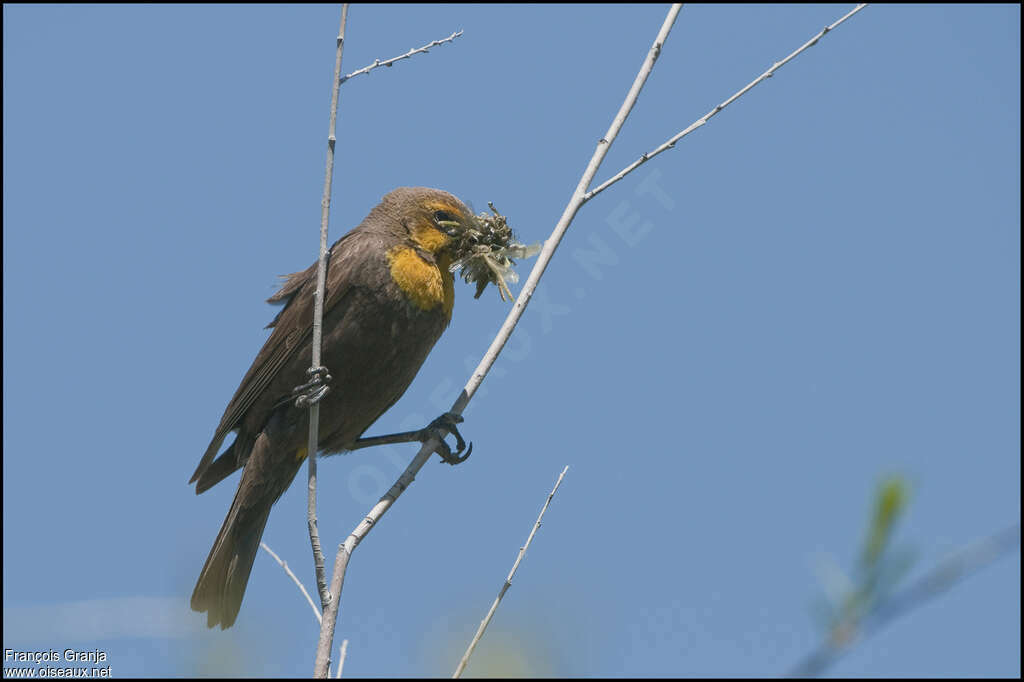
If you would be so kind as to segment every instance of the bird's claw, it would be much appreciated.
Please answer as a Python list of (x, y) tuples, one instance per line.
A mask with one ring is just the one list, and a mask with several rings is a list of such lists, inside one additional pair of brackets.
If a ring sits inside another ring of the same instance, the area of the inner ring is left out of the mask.
[[(465, 420), (462, 416), (452, 412), (448, 412), (433, 420), (423, 431), (424, 442), (436, 436), (439, 444), (435, 451), (441, 458), (443, 462), (453, 466), (463, 462), (470, 456), (473, 447), (472, 443), (467, 444), (459, 432), (457, 425)], [(454, 454), (445, 440), (442, 431), (446, 431), (456, 437), (456, 450)], [(465, 450), (465, 455), (461, 453)]]
[(332, 378), (326, 367), (320, 366), (308, 368), (307, 373), (312, 378), (306, 383), (293, 389), (292, 395), (296, 396), (295, 405), (300, 408), (308, 407), (318, 402), (329, 392), (329, 388), (326, 384), (330, 382)]

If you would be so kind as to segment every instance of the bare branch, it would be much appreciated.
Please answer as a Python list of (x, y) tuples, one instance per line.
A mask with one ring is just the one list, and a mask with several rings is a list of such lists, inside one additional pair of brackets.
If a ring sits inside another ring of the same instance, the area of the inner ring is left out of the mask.
[(460, 415), (483, 381), (521, 317), (554, 253), (577, 212), (587, 200), (586, 192), (606, 154), (634, 105), (644, 84), (649, 76), (680, 10), (682, 4), (674, 4), (670, 8), (655, 40), (624, 101), (605, 135), (598, 142), (597, 147), (580, 180), (574, 193), (552, 233), (545, 243), (507, 318), (451, 410)]
[(377, 59), (369, 65), (340, 78), (339, 85), (356, 76), (367, 73), (379, 67), (390, 67), (396, 62), (414, 56), (415, 54), (428, 52), (430, 48), (444, 44), (453, 41), (464, 33), (460, 30), (445, 38), (433, 41), (419, 48), (414, 49), (404, 54), (384, 61)]
[[(681, 7), (678, 3), (672, 6), (631, 88), (605, 136), (598, 143), (596, 151), (587, 166), (570, 202), (541, 252), (520, 294), (500, 331), (454, 404), (451, 411), (460, 414), (472, 398), (518, 322), (554, 252), (584, 200), (584, 195), (600, 164), (625, 121), (650, 73)], [(340, 546), (336, 555), (330, 590), (334, 598), (324, 608), (324, 625), (321, 630), (319, 651), (329, 651), (340, 602), (340, 597), (348, 564), (353, 551), (397, 499), (411, 484), (419, 471), (438, 447), (443, 432), (424, 443), (411, 463)], [(322, 677), (327, 673), (326, 653), (322, 662), (318, 654), (318, 662), (314, 674)]]
[[(336, 44), (336, 60), (330, 114), (324, 185), (321, 204), (321, 222), (319, 250), (313, 320), (312, 345), (312, 370), (318, 370), (321, 364), (321, 350), (323, 306), (328, 251), (327, 244), (329, 216), (333, 176), (336, 125), (339, 94), (339, 83), (347, 19), (348, 7), (346, 2), (342, 7), (340, 26)], [(333, 598), (327, 590), (327, 581), (325, 573), (325, 558), (322, 551), (318, 532), (316, 510), (316, 493), (319, 414), (319, 402), (313, 402), (309, 408), (309, 428), (307, 448), (308, 474), (308, 488), (307, 521), (314, 561), (317, 585), (322, 607), (325, 611)], [(316, 666), (319, 671), (322, 658), (325, 673), (329, 663), (329, 641), (325, 649), (323, 642), (324, 623), (321, 619), (321, 635), (316, 657)]]
[(548, 496), (528, 537), (526, 543), (522, 546), (511, 570), (505, 580), (488, 612), (482, 621), (454, 673), (452, 678), (459, 678), (467, 665), (469, 659), (484, 633), (506, 592), (511, 585), (511, 581), (515, 574), (534, 536), (541, 526), (542, 519), (551, 501), (562, 481), (569, 467), (567, 465), (558, 477), (554, 487)]
[(338, 667), (336, 675), (336, 679), (341, 679), (343, 668), (347, 654), (347, 650), (349, 639), (344, 639), (340, 648)]
[(793, 677), (815, 677), (820, 675), (856, 643), (874, 634), (903, 614), (944, 593), (962, 579), (988, 566), (1009, 553), (1020, 545), (1020, 527), (1018, 523), (994, 535), (968, 545), (941, 563), (907, 588), (880, 603), (860, 622), (843, 621), (833, 627), (829, 637), (818, 649), (808, 656), (789, 674)]
[[(335, 596), (324, 609), (325, 624), (321, 628), (320, 640), (321, 646), (326, 641), (328, 649), (331, 643), (340, 605), (340, 599), (349, 560), (354, 550), (395, 501), (413, 481), (416, 474), (429, 459), (438, 444), (435, 439), (431, 439), (423, 447), (395, 483), (380, 499), (340, 546), (336, 555), (330, 587), (330, 593)], [(318, 662), (313, 676), (325, 677), (329, 660), (324, 660), (322, 669), (318, 653)]]
[(812, 38), (784, 59), (775, 63), (765, 72), (692, 124), (658, 147), (642, 156), (593, 190), (587, 193), (584, 200), (588, 201), (595, 196), (620, 180), (638, 167), (652, 158), (673, 147), (681, 139), (698, 128), (702, 127), (708, 120), (762, 81), (772, 76), (776, 71), (807, 49), (813, 46), (826, 34), (866, 7), (868, 3), (862, 3), (832, 24), (826, 27)]
[(314, 613), (317, 620), (318, 624), (322, 622), (322, 617), (320, 611), (312, 599), (305, 587), (290, 568), (287, 563), (283, 560), (262, 541), (259, 546), (266, 551), (284, 570), (297, 586), (306, 599)]

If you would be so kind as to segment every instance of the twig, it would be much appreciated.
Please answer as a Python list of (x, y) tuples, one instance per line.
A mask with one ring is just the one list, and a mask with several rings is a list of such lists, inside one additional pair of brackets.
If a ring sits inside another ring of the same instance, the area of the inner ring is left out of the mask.
[[(319, 368), (321, 363), (322, 324), (327, 257), (327, 242), (336, 137), (335, 137), (339, 92), (338, 77), (341, 71), (348, 7), (346, 2), (342, 7), (340, 26), (336, 44), (336, 60), (330, 114), (324, 185), (321, 204), (321, 223), (317, 277), (314, 306), (312, 340), (312, 368)], [(316, 508), (317, 453), (318, 449), (319, 401), (310, 404), (307, 452), (308, 470), (308, 489), (307, 522), (314, 559), (317, 586), (323, 610), (333, 599), (327, 589), (327, 581), (325, 573), (325, 561), (318, 534)], [(318, 666), (320, 658), (329, 659), (329, 653), (320, 646), (317, 652)], [(321, 619), (321, 641), (323, 637), (324, 623)]]
[[(633, 106), (645, 81), (649, 75), (682, 5), (672, 6), (625, 100), (606, 134), (598, 143), (596, 151), (587, 166), (570, 202), (541, 252), (521, 292), (500, 331), (450, 410), (460, 415), (477, 390), (505, 344), (533, 294), (540, 278), (574, 216), (584, 201), (584, 193)], [(322, 650), (329, 650), (348, 563), (354, 550), (397, 499), (411, 484), (415, 476), (439, 446), (438, 435), (423, 444), (416, 456), (394, 484), (380, 499), (340, 546), (336, 555), (330, 590), (335, 597), (324, 609), (324, 625), (321, 630), (320, 646)], [(321, 667), (320, 658), (314, 674), (321, 677), (327, 673), (326, 655)]]
[(963, 578), (995, 562), (1020, 544), (1020, 527), (1019, 523), (1003, 531), (969, 545), (941, 563), (924, 576), (902, 591), (881, 603), (861, 622), (843, 622), (834, 627), (829, 638), (815, 651), (804, 659), (789, 675), (793, 677), (815, 677), (820, 675), (856, 643), (874, 634), (901, 615), (942, 594)]
[(453, 674), (453, 678), (459, 678), (467, 665), (469, 659), (484, 633), (506, 592), (511, 585), (511, 581), (515, 574), (534, 536), (541, 526), (542, 519), (549, 505), (569, 467), (567, 465), (558, 477), (554, 487), (548, 496), (528, 537), (526, 543), (522, 546), (511, 570), (505, 580), (497, 596), (483, 620)]
[[(416, 474), (429, 459), (438, 445), (436, 439), (431, 439), (423, 447), (395, 483), (381, 498), (339, 547), (335, 560), (330, 588), (331, 594), (336, 596), (327, 605), (324, 611), (325, 620), (321, 630), (319, 649), (326, 639), (326, 647), (330, 647), (340, 605), (340, 597), (349, 560), (353, 551), (383, 515), (412, 482)], [(318, 653), (317, 664), (314, 673), (314, 677), (324, 677), (330, 660), (321, 660)]]
[(598, 141), (597, 147), (580, 180), (574, 193), (552, 233), (545, 243), (516, 301), (496, 337), (453, 406), (451, 411), (461, 414), (483, 381), (522, 315), (553, 255), (576, 213), (587, 200), (587, 190), (606, 154), (634, 105), (645, 82), (649, 76), (681, 8), (681, 4), (673, 4), (670, 9), (654, 42), (624, 101), (604, 137)]
[(586, 194), (585, 201), (589, 200), (623, 178), (638, 167), (652, 158), (673, 147), (682, 138), (702, 126), (711, 118), (762, 81), (770, 77), (779, 69), (798, 55), (815, 44), (826, 34), (866, 7), (868, 3), (862, 3), (832, 24), (826, 27), (803, 45), (781, 61), (775, 63), (768, 70), (692, 124), (658, 147), (642, 156), (606, 181)]
[(290, 568), (287, 563), (283, 560), (262, 541), (259, 546), (266, 551), (283, 569), (298, 587), (305, 597), (314, 613), (319, 624), (323, 620), (320, 611), (312, 599), (305, 587)]
[(347, 649), (349, 641), (348, 638), (344, 639), (340, 648), (338, 666), (336, 677), (338, 679), (342, 678), (343, 668), (347, 655)]
[(435, 40), (419, 48), (414, 49), (402, 55), (386, 60), (375, 59), (374, 62), (369, 65), (340, 78), (339, 85), (354, 77), (371, 71), (379, 67), (390, 67), (396, 62), (400, 60), (406, 59), (416, 54), (428, 52), (430, 48), (452, 41), (464, 33), (461, 29), (447, 37), (439, 40)]
[[(347, 2), (343, 6), (337, 43), (336, 60), (332, 95), (324, 187), (322, 198), (320, 245), (314, 308), (312, 348), (312, 366), (314, 370), (320, 368), (323, 306), (327, 258), (327, 240), (334, 160), (336, 122), (340, 85), (349, 78), (381, 66), (390, 66), (395, 62), (421, 52), (426, 52), (432, 47), (451, 41), (463, 34), (461, 30), (444, 39), (434, 41), (400, 56), (385, 61), (375, 60), (374, 64), (344, 77), (340, 77), (348, 9)], [(307, 521), (314, 558), (317, 584), (323, 610), (329, 616), (326, 621), (322, 620), (314, 671), (315, 677), (327, 677), (330, 663), (329, 654), (335, 628), (341, 583), (333, 590), (328, 589), (324, 558), (317, 529), (316, 506), (316, 488), (318, 437), (319, 403), (315, 402), (310, 405), (309, 435), (307, 448), (308, 470), (308, 494)]]

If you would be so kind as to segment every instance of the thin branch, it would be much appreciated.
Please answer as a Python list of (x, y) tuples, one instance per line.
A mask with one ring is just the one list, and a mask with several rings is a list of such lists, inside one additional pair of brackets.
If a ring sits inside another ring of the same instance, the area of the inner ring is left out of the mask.
[(829, 638), (815, 651), (804, 659), (789, 675), (793, 677), (817, 677), (835, 662), (857, 642), (873, 635), (898, 617), (940, 595), (968, 576), (988, 566), (1009, 553), (1020, 544), (1020, 527), (1018, 523), (996, 534), (969, 545), (944, 561), (910, 586), (881, 603), (860, 622), (842, 622), (833, 627)]
[(642, 156), (593, 190), (589, 191), (585, 197), (586, 202), (623, 178), (638, 167), (652, 158), (673, 147), (679, 140), (703, 125), (711, 118), (762, 81), (772, 76), (776, 71), (807, 49), (813, 46), (826, 34), (866, 7), (868, 3), (862, 3), (832, 24), (826, 27), (812, 38), (784, 59), (775, 63), (768, 70), (692, 124), (658, 147)]
[[(423, 447), (395, 483), (381, 498), (339, 547), (335, 560), (330, 588), (331, 594), (337, 596), (329, 602), (324, 610), (325, 621), (321, 629), (319, 649), (324, 646), (330, 648), (340, 605), (340, 599), (349, 560), (353, 551), (402, 493), (414, 480), (416, 474), (429, 459), (438, 445), (437, 439), (431, 439)], [(314, 677), (325, 677), (329, 661), (325, 658), (321, 660), (318, 652), (317, 663), (314, 672)]]
[(599, 140), (596, 149), (559, 221), (540, 252), (536, 262), (509, 314), (485, 355), (471, 376), (462, 393), (455, 402), (451, 411), (461, 414), (483, 381), (521, 317), (554, 253), (577, 212), (587, 200), (587, 190), (610, 147), (634, 105), (644, 84), (649, 76), (680, 10), (682, 4), (674, 4), (670, 8), (654, 42), (624, 101), (604, 137)]
[(375, 61), (369, 65), (340, 78), (339, 85), (356, 76), (367, 73), (379, 67), (390, 67), (396, 62), (414, 56), (415, 54), (428, 52), (430, 48), (444, 44), (452, 41), (463, 34), (462, 29), (445, 38), (433, 41), (419, 48), (414, 49), (402, 55), (386, 60), (375, 59)]
[(322, 617), (320, 611), (312, 599), (305, 587), (290, 568), (287, 563), (283, 560), (262, 541), (259, 546), (266, 551), (283, 569), (298, 587), (313, 611), (318, 623), (322, 623)]
[(526, 543), (522, 546), (511, 570), (505, 580), (488, 612), (482, 621), (454, 673), (453, 678), (461, 677), (469, 659), (484, 633), (506, 592), (511, 586), (511, 582), (528, 548), (541, 525), (542, 519), (551, 501), (562, 481), (569, 467), (567, 465), (558, 477), (554, 487), (548, 496), (528, 537)]
[[(631, 88), (605, 136), (599, 142), (567, 207), (541, 252), (521, 292), (500, 331), (450, 410), (460, 415), (477, 390), (505, 344), (533, 294), (539, 280), (569, 225), (584, 201), (585, 192), (636, 100), (643, 85), (650, 73), (681, 7), (678, 3), (672, 6)], [(380, 499), (340, 546), (336, 555), (330, 590), (335, 597), (324, 609), (324, 625), (321, 630), (320, 650), (329, 651), (348, 563), (354, 550), (398, 498), (411, 484), (419, 471), (439, 446), (438, 437), (434, 437), (423, 444), (416, 456), (394, 484)], [(323, 677), (327, 672), (326, 654), (323, 661), (319, 659), (314, 675)]]
[[(336, 125), (339, 94), (338, 78), (341, 68), (348, 9), (348, 3), (342, 5), (341, 20), (336, 45), (336, 57), (334, 81), (332, 92), (324, 185), (321, 204), (321, 223), (312, 335), (312, 368), (319, 368), (321, 364), (321, 348), (324, 295), (327, 261), (327, 240), (333, 175)], [(326, 609), (332, 598), (327, 589), (327, 581), (325, 573), (325, 561), (318, 534), (316, 508), (317, 453), (318, 449), (319, 403), (314, 401), (309, 408), (309, 428), (307, 448), (308, 474), (308, 488), (307, 521), (314, 561), (317, 586), (322, 608)], [(329, 657), (329, 653), (323, 653), (325, 658)], [(321, 654), (318, 650), (318, 660)]]
[(336, 678), (339, 679), (342, 677), (343, 668), (347, 654), (347, 650), (349, 639), (344, 639), (340, 648), (339, 658), (338, 663), (338, 668), (336, 674)]
[[(374, 64), (344, 77), (340, 77), (348, 9), (346, 2), (342, 7), (341, 22), (337, 39), (336, 61), (331, 106), (325, 178), (322, 200), (320, 246), (314, 307), (312, 350), (312, 371), (320, 368), (323, 306), (327, 259), (327, 238), (333, 174), (336, 124), (340, 84), (359, 73), (366, 73), (380, 66), (390, 66), (395, 62), (429, 50), (429, 48), (455, 40), (463, 31), (458, 31), (450, 36), (386, 61), (375, 60)], [(329, 654), (335, 628), (341, 583), (329, 591), (325, 570), (325, 561), (317, 529), (316, 506), (316, 455), (318, 447), (319, 402), (313, 402), (310, 406), (309, 434), (307, 448), (308, 470), (308, 493), (307, 520), (316, 571), (317, 584), (326, 621), (322, 620), (317, 650), (314, 676), (327, 677), (330, 663)], [(339, 578), (336, 561), (334, 578)], [(332, 577), (332, 588), (335, 581)]]

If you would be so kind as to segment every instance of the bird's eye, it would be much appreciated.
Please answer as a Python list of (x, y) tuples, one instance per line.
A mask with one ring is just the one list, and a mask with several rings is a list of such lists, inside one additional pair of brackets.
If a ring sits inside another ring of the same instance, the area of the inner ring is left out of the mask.
[(446, 222), (457, 222), (453, 216), (449, 213), (445, 211), (436, 211), (433, 216), (436, 222), (440, 224)]

